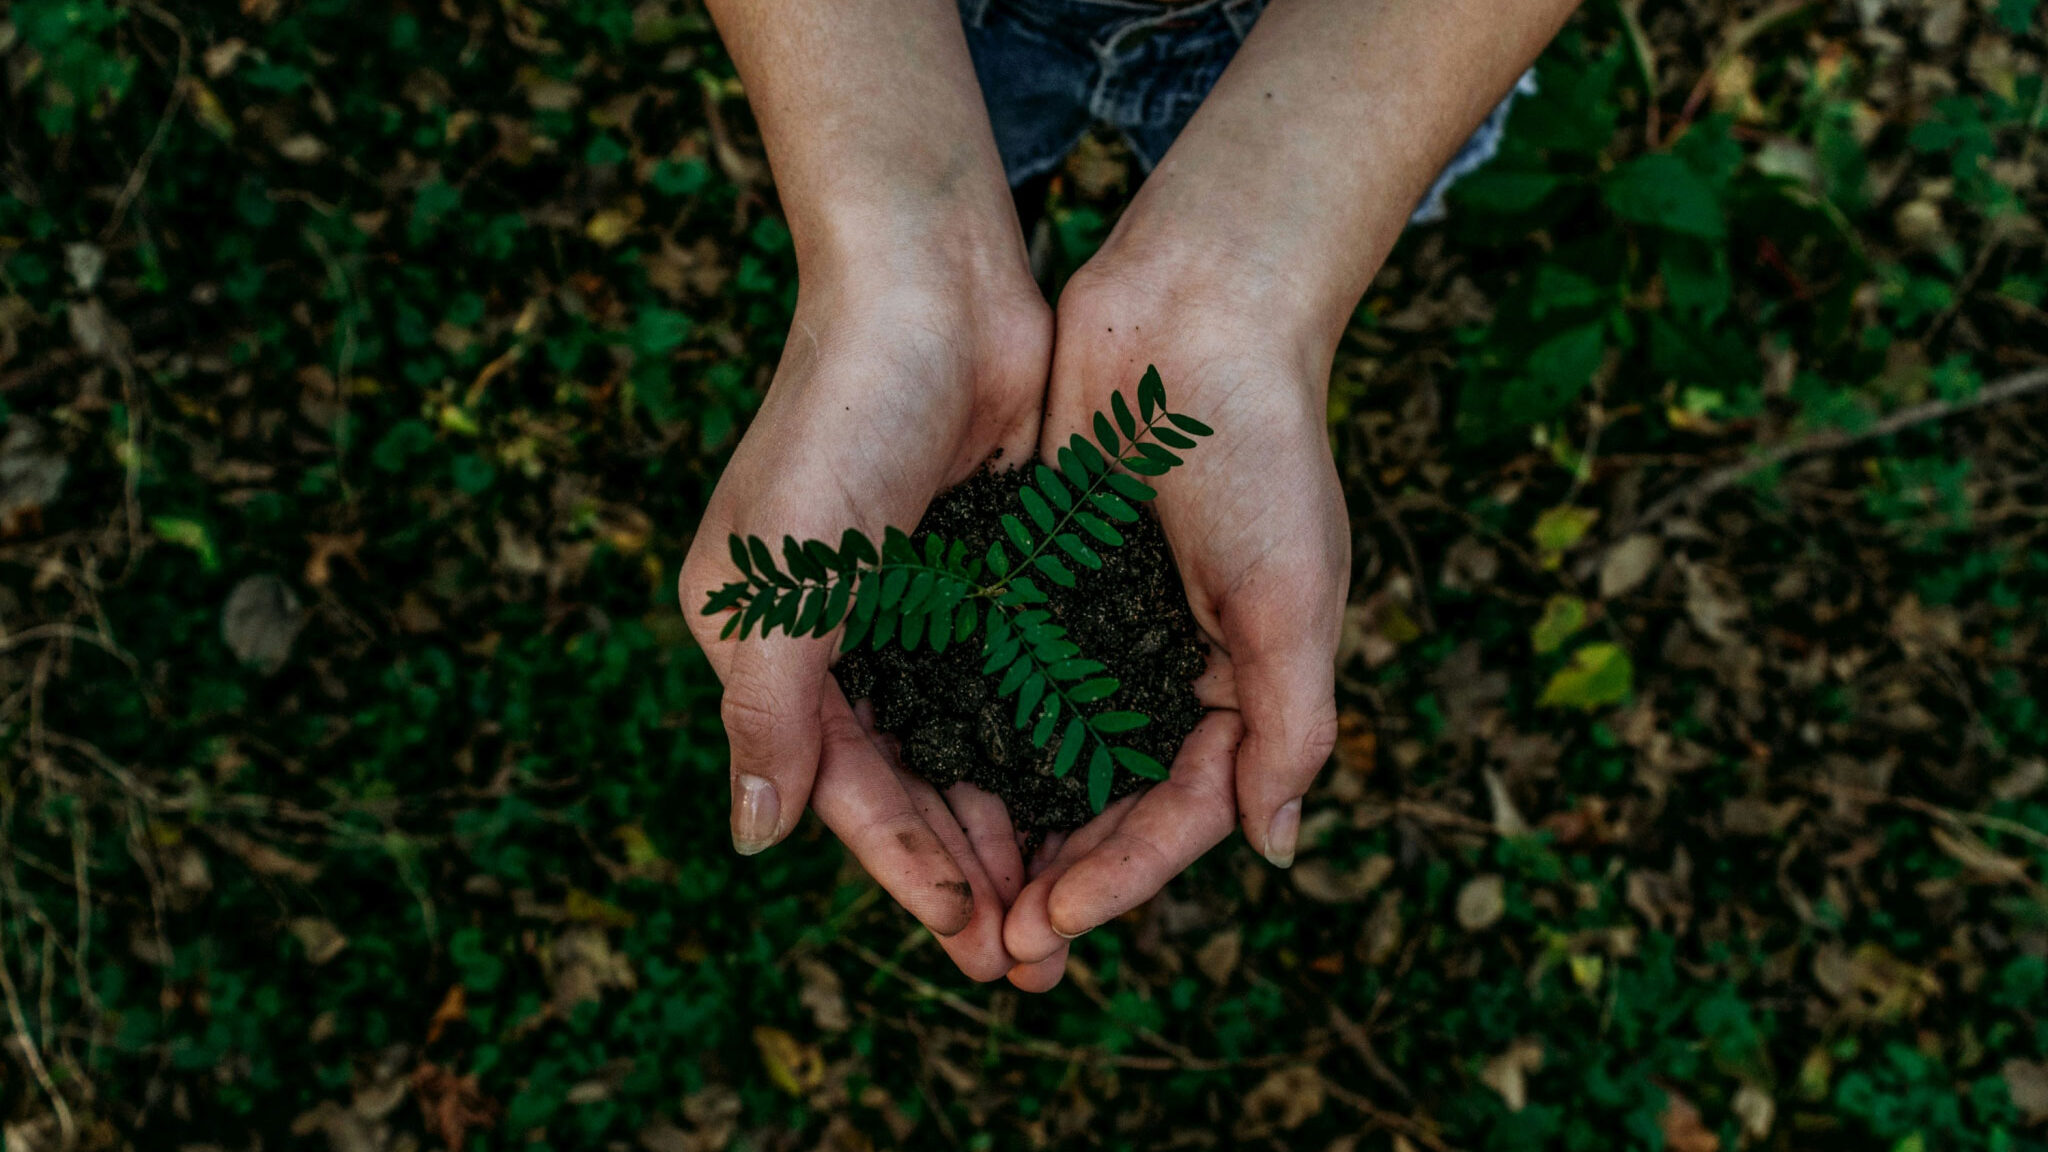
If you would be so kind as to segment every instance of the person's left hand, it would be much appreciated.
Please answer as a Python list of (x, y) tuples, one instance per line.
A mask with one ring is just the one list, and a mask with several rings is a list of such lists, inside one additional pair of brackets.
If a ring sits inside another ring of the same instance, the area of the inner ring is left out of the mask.
[(1107, 249), (1070, 281), (1057, 306), (1054, 361), (1040, 454), (1050, 457), (1121, 389), (1130, 397), (1148, 364), (1161, 372), (1170, 407), (1213, 426), (1215, 435), (1184, 456), (1185, 465), (1150, 482), (1160, 494), (1154, 504), (1212, 659), (1196, 690), (1210, 712), (1185, 743), (1165, 782), (1116, 804), (1048, 849), (1005, 919), (1004, 944), (1018, 962), (1009, 979), (1023, 990), (1049, 990), (1063, 974), (1068, 941), (1147, 900), (1241, 822), (1247, 841), (1280, 868), (1293, 863), (1303, 797), (1335, 740), (1334, 659), (1349, 580), (1350, 530), (1326, 429), (1327, 383), (1335, 340), (1311, 324), (1289, 325), (1285, 287), (1242, 278), (1213, 292), (1192, 288), (1186, 269), (1124, 262)]

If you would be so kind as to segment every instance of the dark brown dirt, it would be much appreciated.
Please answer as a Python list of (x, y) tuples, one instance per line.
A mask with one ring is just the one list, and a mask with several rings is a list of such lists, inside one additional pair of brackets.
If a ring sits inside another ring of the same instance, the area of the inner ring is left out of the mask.
[[(997, 698), (993, 679), (982, 677), (980, 633), (971, 641), (935, 655), (927, 647), (910, 654), (893, 645), (880, 651), (865, 647), (842, 658), (835, 671), (849, 698), (872, 700), (878, 726), (899, 738), (906, 767), (942, 789), (964, 779), (1003, 798), (1017, 828), (1033, 837), (1077, 827), (1093, 815), (1087, 800), (1085, 758), (1065, 779), (1052, 775), (1059, 735), (1042, 750), (1032, 746), (1029, 731), (1014, 727), (1015, 697)], [(1077, 587), (1064, 589), (1041, 577), (1034, 581), (1052, 600), (1046, 607), (1086, 657), (1103, 662), (1122, 688), (1093, 710), (1136, 710), (1153, 718), (1151, 724), (1119, 739), (1167, 766), (1204, 712), (1190, 685), (1205, 665), (1205, 648), (1184, 597), (1181, 580), (1158, 524), (1147, 511), (1136, 523), (1119, 525), (1125, 545), (1097, 548), (1105, 566), (1093, 571), (1076, 566)], [(1000, 516), (1021, 510), (1016, 495), (1025, 471), (985, 469), (937, 498), (913, 535), (920, 547), (926, 534), (968, 542), (970, 555), (980, 555), (1001, 535)], [(1140, 790), (1147, 782), (1118, 768), (1111, 799)]]

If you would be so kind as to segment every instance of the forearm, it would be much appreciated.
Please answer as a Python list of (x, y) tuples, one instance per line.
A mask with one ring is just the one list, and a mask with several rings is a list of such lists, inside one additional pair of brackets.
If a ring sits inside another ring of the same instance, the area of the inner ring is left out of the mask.
[(738, 69), (761, 130), (800, 261), (808, 272), (843, 265), (874, 270), (946, 259), (1023, 265), (1022, 242), (954, 0), (709, 0), (709, 7)]
[(1276, 323), (1293, 321), (1332, 345), (1415, 207), (1443, 167), (1551, 38), (1578, 0), (1273, 0), (1209, 97), (1146, 183), (1104, 251), (1104, 258), (1184, 272), (1235, 296), (1274, 315)]

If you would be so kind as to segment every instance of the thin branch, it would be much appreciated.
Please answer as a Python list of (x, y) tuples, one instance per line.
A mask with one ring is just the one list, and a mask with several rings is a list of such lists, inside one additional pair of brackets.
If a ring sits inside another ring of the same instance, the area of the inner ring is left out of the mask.
[(128, 208), (143, 187), (151, 164), (161, 148), (169, 126), (185, 100), (189, 68), (190, 44), (182, 25), (174, 16), (147, 0), (133, 0), (134, 7), (172, 30), (178, 40), (178, 63), (170, 97), (149, 142), (118, 196), (108, 223), (101, 234), (101, 242), (106, 242), (116, 234)]
[(1715, 470), (1661, 499), (1613, 534), (1617, 540), (1656, 524), (1758, 474), (1800, 457), (1838, 450), (1901, 432), (1911, 427), (2019, 399), (2048, 389), (2048, 368), (2037, 368), (1985, 386), (1973, 396), (1964, 399), (1930, 401), (1900, 410), (1855, 433), (1831, 429), (1800, 437), (1734, 464)]

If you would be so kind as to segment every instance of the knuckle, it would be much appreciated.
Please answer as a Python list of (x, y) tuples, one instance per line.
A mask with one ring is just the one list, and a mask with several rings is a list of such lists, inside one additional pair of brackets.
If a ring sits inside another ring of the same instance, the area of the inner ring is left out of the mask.
[(784, 726), (783, 719), (761, 694), (735, 685), (724, 692), (720, 706), (720, 715), (729, 739), (736, 747), (745, 746), (757, 748), (772, 742)]
[(1311, 775), (1320, 769), (1333, 753), (1339, 733), (1339, 722), (1334, 700), (1322, 705), (1303, 733), (1300, 761)]

